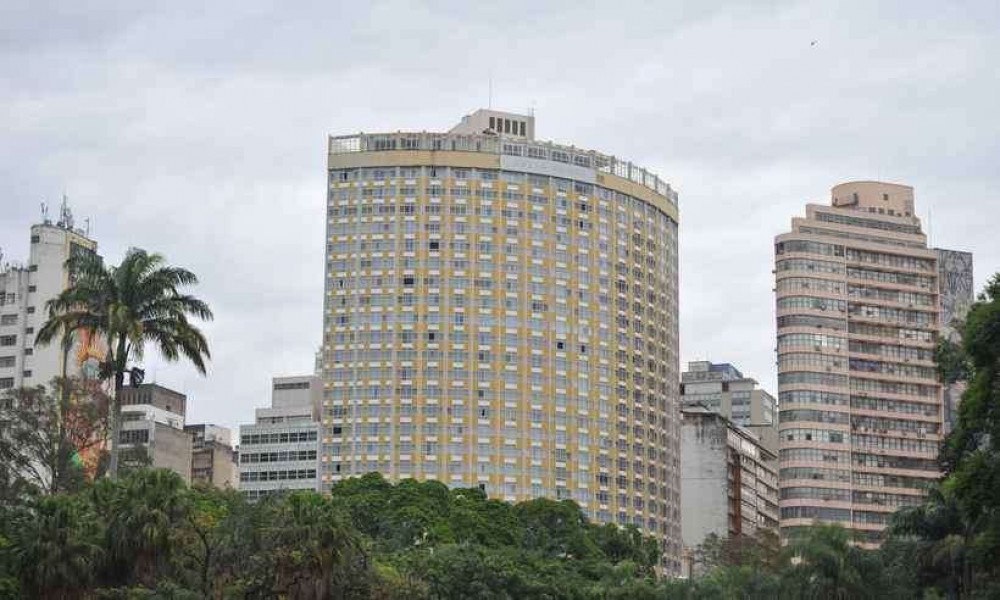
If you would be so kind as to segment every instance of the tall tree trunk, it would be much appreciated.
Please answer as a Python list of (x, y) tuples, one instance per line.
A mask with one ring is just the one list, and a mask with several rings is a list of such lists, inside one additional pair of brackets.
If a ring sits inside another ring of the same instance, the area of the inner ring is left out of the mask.
[(60, 387), (60, 399), (59, 408), (57, 412), (58, 426), (57, 454), (55, 467), (51, 475), (51, 494), (60, 491), (62, 480), (69, 468), (69, 454), (70, 450), (67, 443), (65, 427), (65, 420), (69, 405), (68, 366), (68, 358), (71, 348), (71, 339), (67, 333), (63, 338), (62, 343), (63, 356), (62, 365), (62, 381)]
[(116, 370), (115, 375), (115, 387), (114, 394), (111, 400), (111, 430), (110, 453), (108, 469), (108, 477), (113, 480), (117, 480), (118, 476), (119, 462), (119, 441), (121, 429), (121, 392), (123, 387), (124, 373), (120, 371)]

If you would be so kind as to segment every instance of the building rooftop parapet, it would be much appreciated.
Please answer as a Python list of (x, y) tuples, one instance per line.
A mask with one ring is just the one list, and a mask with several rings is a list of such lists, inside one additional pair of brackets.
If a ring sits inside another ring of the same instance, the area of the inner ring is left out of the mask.
[(576, 166), (614, 175), (640, 185), (666, 198), (676, 209), (677, 195), (670, 185), (653, 173), (631, 162), (598, 152), (544, 141), (529, 140), (522, 137), (499, 134), (466, 134), (419, 132), (397, 132), (393, 133), (363, 133), (329, 137), (329, 151), (331, 155), (361, 152), (396, 151), (450, 151), (483, 153), (551, 161)]

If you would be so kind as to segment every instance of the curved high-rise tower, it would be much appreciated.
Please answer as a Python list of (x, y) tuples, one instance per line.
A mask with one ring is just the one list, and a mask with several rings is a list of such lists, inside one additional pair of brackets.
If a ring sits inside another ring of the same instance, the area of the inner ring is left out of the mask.
[(914, 207), (912, 187), (878, 182), (851, 182), (833, 187), (831, 206), (808, 204), (805, 217), (792, 220), (792, 231), (776, 237), (777, 338), (780, 416), (780, 505), (782, 534), (794, 536), (796, 528), (818, 522), (837, 522), (852, 530), (858, 543), (871, 547), (879, 543), (891, 513), (900, 507), (920, 503), (928, 485), (940, 475), (936, 457), (942, 437), (942, 400), (934, 359), (935, 339), (941, 327), (942, 294), (949, 293), (939, 282), (938, 251), (929, 248)]
[(447, 133), (362, 134), (330, 138), (323, 362), (324, 389), (321, 476), (324, 487), (346, 477), (377, 471), (392, 479), (434, 479), (451, 486), (480, 487), (493, 497), (516, 501), (537, 497), (574, 500), (596, 521), (635, 525), (664, 541), (666, 569), (676, 572), (679, 549), (679, 476), (676, 192), (652, 173), (609, 155), (534, 140), (534, 118), (480, 109)]

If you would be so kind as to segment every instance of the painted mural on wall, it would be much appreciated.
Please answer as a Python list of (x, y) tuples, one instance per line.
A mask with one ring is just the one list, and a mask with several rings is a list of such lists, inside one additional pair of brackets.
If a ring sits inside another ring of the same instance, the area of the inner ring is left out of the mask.
[(960, 251), (937, 249), (939, 257), (939, 281), (943, 335), (950, 338), (958, 334), (953, 328), (953, 324), (956, 319), (960, 320), (964, 317), (973, 300), (973, 257), (971, 253)]
[[(951, 250), (937, 249), (939, 270), (939, 286), (941, 309), (941, 336), (954, 342), (959, 342), (959, 334), (956, 326), (965, 316), (974, 299), (973, 264), (973, 257), (971, 253)], [(943, 404), (944, 430), (946, 434), (952, 430), (958, 414), (958, 406), (966, 386), (966, 382), (957, 382), (943, 386)]]
[[(80, 329), (76, 331), (74, 345), (67, 359), (67, 372), (72, 376), (77, 376), (94, 386), (95, 393), (90, 396), (88, 401), (96, 403), (96, 410), (106, 418), (108, 411), (107, 395), (98, 391), (102, 387), (109, 387), (109, 383), (100, 381), (100, 365), (107, 357), (107, 345), (105, 339), (95, 332)], [(107, 436), (108, 432), (106, 428), (95, 428), (89, 439), (81, 439), (75, 444), (78, 449), (77, 458), (86, 475), (90, 479), (94, 478), (98, 472), (100, 463), (107, 450), (108, 441)]]

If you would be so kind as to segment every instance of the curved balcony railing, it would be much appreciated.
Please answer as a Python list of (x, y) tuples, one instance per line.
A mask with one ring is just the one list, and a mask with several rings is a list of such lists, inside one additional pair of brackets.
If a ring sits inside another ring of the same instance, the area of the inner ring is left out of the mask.
[(418, 132), (414, 133), (398, 132), (381, 134), (357, 134), (341, 136), (330, 136), (329, 141), (329, 154), (340, 154), (362, 152), (404, 150), (449, 151), (478, 152), (546, 160), (572, 165), (618, 176), (643, 186), (669, 199), (676, 206), (677, 198), (670, 185), (651, 172), (628, 161), (594, 151), (544, 142), (507, 137), (500, 135), (439, 133)]

